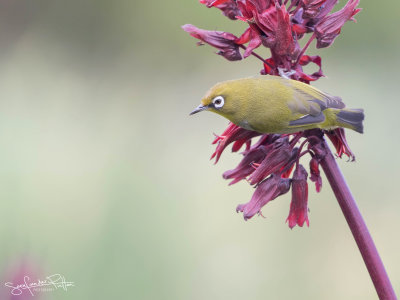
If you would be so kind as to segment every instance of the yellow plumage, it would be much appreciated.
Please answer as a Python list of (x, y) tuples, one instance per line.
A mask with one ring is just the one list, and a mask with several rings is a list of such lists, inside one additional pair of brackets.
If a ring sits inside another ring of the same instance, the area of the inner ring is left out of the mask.
[(349, 128), (359, 132), (363, 131), (362, 123), (364, 116), (362, 109), (346, 109), (344, 104), (339, 97), (329, 95), (301, 82), (274, 76), (256, 77), (227, 81), (217, 84), (211, 88), (202, 100), (200, 106), (194, 110), (191, 114), (204, 110), (208, 110), (219, 114), (241, 127), (263, 133), (292, 133), (309, 129), (318, 128), (329, 130), (339, 127)]

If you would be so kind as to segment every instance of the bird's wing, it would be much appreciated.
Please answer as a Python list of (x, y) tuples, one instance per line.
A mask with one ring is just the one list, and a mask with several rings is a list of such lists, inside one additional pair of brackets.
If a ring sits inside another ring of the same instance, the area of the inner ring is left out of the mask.
[(322, 92), (305, 84), (295, 82), (291, 82), (293, 85), (293, 97), (288, 103), (289, 108), (292, 112), (295, 119), (288, 124), (291, 126), (299, 126), (320, 123), (324, 122), (325, 118), (323, 111), (328, 108), (335, 108), (340, 109), (345, 107), (345, 104), (342, 102), (340, 97), (332, 96)]
[(311, 114), (305, 115), (295, 120), (293, 120), (289, 122), (289, 126), (301, 126), (313, 124), (321, 123), (325, 121), (325, 116), (322, 111), (318, 115), (314, 116), (310, 115)]

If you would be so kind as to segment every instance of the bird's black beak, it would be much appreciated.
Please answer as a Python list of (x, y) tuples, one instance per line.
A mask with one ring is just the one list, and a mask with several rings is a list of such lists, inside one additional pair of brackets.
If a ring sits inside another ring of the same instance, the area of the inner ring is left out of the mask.
[(192, 115), (202, 111), (208, 108), (208, 106), (200, 105), (189, 114)]

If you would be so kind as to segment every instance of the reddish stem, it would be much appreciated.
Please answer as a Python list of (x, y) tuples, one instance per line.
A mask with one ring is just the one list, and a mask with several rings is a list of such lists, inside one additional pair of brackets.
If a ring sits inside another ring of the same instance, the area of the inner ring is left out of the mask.
[[(265, 60), (259, 55), (256, 53), (252, 51), (251, 54), (252, 55), (259, 59), (260, 60), (264, 63), (268, 65), (269, 67), (273, 69), (274, 67), (272, 66)], [(239, 45), (242, 49), (246, 50), (247, 48), (243, 45)]]
[(316, 36), (314, 32), (301, 51), (298, 57), (296, 63), (296, 67), (297, 65), (300, 61), (301, 58), (304, 54), (307, 49), (310, 45), (313, 40), (314, 40)]
[(366, 225), (348, 186), (326, 142), (324, 142), (327, 154), (321, 161), (321, 165), (336, 197), (361, 253), (380, 300), (381, 299), (393, 300), (397, 299), (394, 291), (381, 259)]
[(298, 1), (296, 0), (291, 0), (291, 3), (288, 8), (287, 11), (291, 11), (290, 10), (293, 6), (297, 4)]

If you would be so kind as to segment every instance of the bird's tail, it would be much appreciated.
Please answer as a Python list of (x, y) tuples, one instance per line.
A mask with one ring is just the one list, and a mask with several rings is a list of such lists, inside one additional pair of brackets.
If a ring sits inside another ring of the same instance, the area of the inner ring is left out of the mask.
[(336, 115), (336, 119), (339, 126), (342, 127), (348, 128), (356, 131), (360, 133), (363, 133), (363, 127), (364, 113), (363, 109), (348, 109), (344, 108), (346, 109), (340, 109), (338, 113)]

